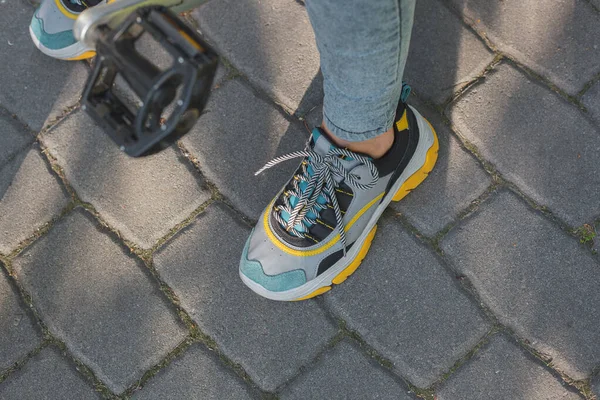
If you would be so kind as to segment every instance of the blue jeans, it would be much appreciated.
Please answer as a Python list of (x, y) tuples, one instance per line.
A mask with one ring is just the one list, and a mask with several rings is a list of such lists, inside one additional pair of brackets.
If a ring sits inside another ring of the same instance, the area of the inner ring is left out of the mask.
[(408, 52), (416, 0), (306, 0), (306, 6), (310, 20), (313, 27), (320, 56), (321, 68), (324, 80), (324, 98), (323, 119), (326, 126), (335, 136), (348, 141), (360, 141), (372, 138), (389, 130), (394, 122), (395, 113), (401, 94), (403, 73)]

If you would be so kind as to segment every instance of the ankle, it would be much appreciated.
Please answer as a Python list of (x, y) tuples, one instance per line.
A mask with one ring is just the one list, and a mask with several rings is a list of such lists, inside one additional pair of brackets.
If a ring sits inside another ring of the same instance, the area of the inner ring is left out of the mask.
[(345, 148), (354, 152), (365, 154), (375, 159), (381, 158), (393, 145), (395, 136), (393, 127), (387, 131), (373, 138), (363, 141), (354, 142), (338, 138), (327, 128), (323, 121), (321, 127), (338, 147)]

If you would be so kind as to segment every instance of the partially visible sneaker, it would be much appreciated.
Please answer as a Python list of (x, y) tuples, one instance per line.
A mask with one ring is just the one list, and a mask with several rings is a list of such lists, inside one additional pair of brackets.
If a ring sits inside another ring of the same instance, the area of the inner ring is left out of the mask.
[(73, 28), (75, 21), (80, 13), (86, 9), (106, 1), (107, 0), (43, 0), (40, 6), (34, 13), (29, 30), (32, 39), (37, 48), (47, 55), (55, 58), (67, 60), (79, 60), (93, 57), (95, 53), (94, 51), (75, 39), (73, 32)]
[(278, 157), (266, 164), (261, 171), (289, 159), (302, 157), (303, 161), (289, 182), (277, 195), (264, 211), (246, 243), (240, 262), (239, 272), (243, 282), (255, 292), (266, 298), (283, 301), (304, 300), (327, 292), (335, 284), (340, 284), (355, 271), (367, 253), (376, 231), (378, 219), (391, 201), (399, 201), (424, 180), (434, 167), (439, 147), (434, 129), (415, 109), (401, 102), (398, 108), (394, 127), (395, 139), (391, 149), (379, 160), (336, 147), (322, 130), (315, 129), (305, 150)]

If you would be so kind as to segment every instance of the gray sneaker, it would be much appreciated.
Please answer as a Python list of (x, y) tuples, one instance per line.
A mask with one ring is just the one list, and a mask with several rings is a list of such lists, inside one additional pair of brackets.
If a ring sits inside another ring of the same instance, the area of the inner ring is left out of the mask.
[(331, 289), (333, 284), (340, 284), (355, 271), (367, 253), (376, 231), (378, 219), (391, 201), (399, 201), (424, 180), (436, 164), (439, 145), (434, 129), (415, 109), (401, 102), (397, 111), (397, 121), (394, 125), (395, 139), (393, 146), (381, 159), (375, 159), (336, 147), (320, 129), (315, 128), (305, 150), (292, 153), (276, 158), (265, 165), (257, 174), (281, 162), (294, 158), (304, 158), (289, 182), (265, 209), (247, 241), (241, 258), (239, 270), (242, 281), (259, 295), (270, 299), (283, 301), (304, 300), (324, 293)]

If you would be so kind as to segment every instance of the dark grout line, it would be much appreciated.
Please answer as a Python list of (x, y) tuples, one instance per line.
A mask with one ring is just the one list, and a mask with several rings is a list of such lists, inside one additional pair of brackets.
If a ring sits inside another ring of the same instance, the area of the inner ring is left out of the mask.
[(325, 357), (325, 355), (330, 351), (340, 342), (347, 336), (343, 331), (339, 330), (328, 341), (317, 353), (309, 362), (299, 367), (297, 372), (280, 385), (275, 389), (275, 393), (280, 393), (290, 386), (295, 382), (302, 376), (306, 374)]
[(555, 367), (552, 362), (552, 357), (541, 352), (532, 347), (528, 339), (522, 338), (510, 328), (505, 325), (503, 328), (505, 332), (517, 345), (528, 353), (550, 373), (555, 378), (561, 381), (562, 386), (566, 386), (582, 395), (587, 400), (596, 400), (592, 396), (590, 385), (590, 378), (583, 380), (576, 380), (571, 378), (565, 373)]
[(451, 104), (455, 102), (459, 99), (472, 88), (480, 84), (483, 84), (488, 75), (494, 72), (496, 66), (500, 64), (504, 60), (505, 56), (496, 52), (494, 59), (477, 75), (473, 77), (469, 80), (465, 82), (466, 84), (462, 86), (445, 100), (442, 104), (435, 107), (440, 110), (444, 110)]
[(189, 347), (194, 343), (194, 339), (189, 334), (183, 341), (172, 350), (160, 361), (144, 373), (142, 377), (129, 386), (120, 396), (122, 399), (129, 399), (136, 392), (142, 389), (146, 384), (152, 378), (178, 358), (182, 356)]
[(213, 201), (222, 203), (234, 212), (244, 224), (250, 228), (252, 228), (256, 225), (257, 221), (236, 208), (230, 200), (226, 196), (221, 193), (216, 184), (214, 184), (211, 180), (207, 178), (197, 157), (189, 151), (181, 141), (177, 143), (179, 151), (186, 160), (190, 163), (206, 184), (211, 192), (212, 198)]
[(26, 122), (21, 119), (18, 115), (7, 108), (1, 104), (0, 105), (0, 110), (4, 112), (4, 113), (8, 115), (19, 124), (21, 125), (22, 129), (28, 133), (31, 137), (33, 140), (29, 143), (31, 143), (35, 140), (36, 132), (32, 130)]
[(594, 11), (600, 15), (600, 8), (593, 3), (592, 0), (583, 0), (591, 6)]
[[(40, 352), (44, 348), (51, 344), (56, 345), (63, 353), (67, 355), (69, 359), (77, 365), (77, 370), (87, 381), (92, 383), (96, 391), (100, 392), (105, 398), (112, 399), (116, 397), (100, 379), (96, 377), (90, 368), (80, 361), (69, 352), (67, 346), (60, 340), (55, 337), (44, 322), (36, 306), (34, 305), (31, 294), (25, 289), (12, 269), (11, 262), (4, 265), (16, 287), (21, 299), (33, 316), (33, 318), (41, 332), (43, 339), (42, 344), (27, 355), (26, 359), (23, 363), (18, 365), (18, 368), (11, 369), (11, 372), (22, 367), (26, 361)], [(3, 375), (0, 375), (0, 382), (7, 378)]]
[(494, 324), (488, 332), (486, 332), (474, 346), (454, 363), (444, 374), (428, 388), (433, 392), (436, 390), (456, 372), (465, 365), (485, 347), (493, 337), (503, 330), (503, 326), (499, 324)]
[(427, 400), (435, 400), (434, 393), (427, 388), (421, 388), (413, 384), (405, 377), (394, 370), (393, 362), (382, 355), (372, 346), (365, 340), (361, 337), (358, 331), (348, 328), (347, 322), (340, 318), (338, 318), (338, 324), (344, 335), (358, 343), (362, 353), (374, 361), (393, 377), (398, 380), (413, 393), (418, 397)]
[[(392, 218), (399, 222), (404, 229), (410, 233), (436, 257), (441, 265), (452, 281), (456, 283), (458, 287), (474, 304), (484, 317), (491, 325), (495, 326), (499, 324), (497, 316), (487, 305), (483, 300), (469, 278), (453, 267), (451, 262), (439, 246), (439, 242), (433, 240), (422, 234), (413, 226), (408, 222), (404, 216), (394, 212)], [(494, 190), (487, 195), (484, 201), (489, 201), (489, 199), (495, 197), (496, 191)], [(480, 208), (476, 207), (462, 218), (466, 218), (477, 212)], [(456, 225), (461, 222), (457, 221)]]
[[(587, 399), (586, 393), (590, 391), (588, 382), (575, 380), (571, 378), (566, 374), (556, 369), (551, 362), (551, 357), (544, 355), (529, 345), (527, 339), (523, 339), (510, 328), (501, 322), (497, 316), (489, 307), (481, 297), (469, 278), (454, 270), (450, 261), (439, 247), (427, 237), (423, 235), (414, 227), (401, 215), (395, 214), (395, 218), (420, 241), (432, 250), (436, 255), (445, 269), (459, 281), (459, 286), (476, 305), (489, 321), (492, 325), (491, 330), (468, 352), (455, 363), (442, 377), (429, 387), (425, 389), (433, 393), (438, 386), (445, 381), (461, 366), (471, 359), (488, 340), (492, 336), (498, 332), (503, 331), (543, 363), (548, 370), (556, 377), (560, 377), (562, 381), (576, 389)], [(502, 187), (494, 188), (493, 192), (489, 193), (484, 201), (489, 201), (500, 189), (508, 190), (512, 189), (504, 184)], [(460, 224), (463, 219), (470, 218), (473, 214), (479, 211), (478, 207), (465, 214), (461, 220), (455, 222), (456, 225)]]
[(113, 393), (103, 381), (97, 377), (91, 369), (85, 364), (73, 355), (71, 353), (65, 343), (58, 339), (53, 337), (52, 336), (49, 340), (51, 344), (56, 346), (71, 363), (75, 364), (77, 372), (84, 377), (84, 379), (93, 385), (95, 391), (102, 395), (105, 399), (114, 400), (118, 399), (119, 397)]
[(509, 61), (516, 67), (526, 73), (531, 78), (541, 83), (548, 88), (558, 94), (566, 100), (576, 106), (582, 111), (587, 111), (585, 107), (581, 104), (578, 94), (574, 96), (569, 94), (550, 80), (539, 73), (528, 67), (513, 56), (503, 51), (497, 46), (487, 37), (486, 33), (476, 28), (474, 22), (462, 13), (452, 4), (447, 0), (442, 0), (445, 6), (461, 20), (469, 29), (471, 31), (479, 37), (492, 52), (496, 54), (496, 57), (500, 57)]
[(236, 68), (232, 62), (221, 54), (221, 52), (216, 44), (203, 34), (196, 20), (186, 15), (186, 19), (201, 35), (204, 39), (216, 49), (222, 62), (231, 73), (222, 80), (221, 84), (223, 84), (227, 81), (235, 79), (239, 79), (243, 83), (258, 97), (275, 107), (288, 121), (301, 121), (308, 113), (308, 111), (301, 114), (297, 114), (282, 101), (275, 96), (272, 96), (266, 92), (252, 81), (249, 77)]
[(591, 80), (587, 82), (581, 90), (577, 93), (576, 98), (581, 99), (589, 89), (599, 82), (600, 82), (600, 72), (598, 72)]
[[(494, 185), (507, 187), (525, 200), (530, 207), (539, 212), (546, 218), (558, 225), (562, 230), (567, 232), (576, 239), (580, 240), (581, 236), (576, 233), (578, 227), (573, 227), (558, 217), (547, 207), (539, 204), (524, 193), (519, 187), (499, 173), (494, 165), (485, 159), (477, 147), (461, 134), (459, 129), (452, 123), (446, 112), (451, 103), (443, 107), (439, 106), (435, 107), (441, 114), (444, 123), (449, 127), (451, 132), (456, 138), (462, 147), (476, 159), (484, 169), (491, 177)], [(485, 83), (483, 80), (478, 80), (469, 87), (470, 89)], [(593, 252), (590, 246), (587, 247), (591, 255), (596, 256)], [(460, 94), (462, 95), (466, 93), (467, 89)]]
[(34, 357), (38, 354), (45, 348), (48, 346), (49, 342), (47, 339), (43, 339), (38, 345), (28, 352), (22, 357), (16, 361), (9, 367), (1, 371), (0, 372), (0, 384), (1, 384), (8, 379), (15, 373), (20, 370)]

